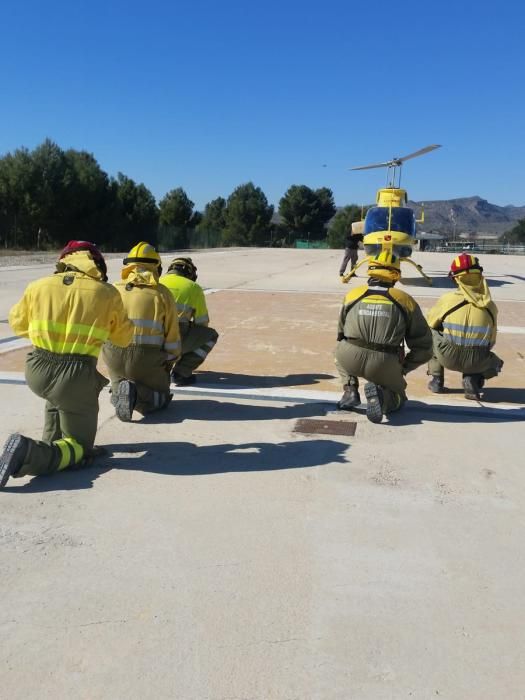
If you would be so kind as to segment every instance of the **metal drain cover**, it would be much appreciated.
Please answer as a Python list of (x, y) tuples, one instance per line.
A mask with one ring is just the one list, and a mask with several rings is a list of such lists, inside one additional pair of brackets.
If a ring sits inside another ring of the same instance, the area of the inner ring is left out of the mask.
[(305, 419), (299, 419), (296, 423), (293, 432), (325, 434), (354, 436), (355, 434), (357, 423), (352, 421), (342, 420)]

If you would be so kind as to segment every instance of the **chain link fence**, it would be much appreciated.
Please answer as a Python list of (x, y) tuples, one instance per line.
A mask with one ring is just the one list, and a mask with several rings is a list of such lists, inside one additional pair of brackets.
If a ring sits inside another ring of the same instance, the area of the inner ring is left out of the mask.
[(462, 243), (454, 242), (447, 245), (431, 246), (426, 246), (425, 251), (430, 252), (433, 250), (436, 252), (458, 253), (465, 252), (490, 254), (517, 255), (525, 255), (525, 245), (517, 245), (498, 243), (475, 244), (469, 243)]

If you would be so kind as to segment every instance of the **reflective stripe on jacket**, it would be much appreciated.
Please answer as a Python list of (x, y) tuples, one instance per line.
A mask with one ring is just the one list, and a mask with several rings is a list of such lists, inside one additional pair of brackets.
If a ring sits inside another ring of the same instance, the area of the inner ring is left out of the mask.
[(201, 287), (195, 282), (175, 273), (168, 273), (160, 278), (160, 282), (168, 288), (176, 302), (180, 323), (189, 323), (193, 321), (196, 325), (209, 326), (209, 320), (208, 311), (204, 293)]
[(465, 300), (463, 294), (458, 290), (443, 295), (428, 313), (428, 322), (431, 327), (441, 332), (445, 340), (454, 345), (473, 347), (481, 347), (492, 348), (496, 341), (497, 329), (497, 306), (491, 301), (481, 308)]
[(410, 351), (404, 359), (404, 367), (409, 371), (428, 361), (432, 355), (432, 335), (420, 308), (413, 298), (401, 290), (377, 286), (364, 285), (350, 291), (345, 297), (339, 320), (338, 333), (339, 337), (353, 338), (378, 346), (401, 347), (405, 342)]
[(129, 284), (125, 279), (114, 284), (120, 294), (125, 309), (134, 326), (133, 344), (157, 347), (166, 351), (170, 360), (179, 358), (181, 354), (181, 343), (177, 310), (171, 294), (162, 284), (142, 285)]
[(112, 285), (93, 278), (81, 271), (67, 271), (36, 280), (28, 285), (21, 300), (11, 308), (8, 321), (17, 335), (28, 338), (34, 346), (59, 354), (79, 354), (97, 357), (105, 341), (110, 340), (113, 344), (124, 347), (130, 343), (133, 333), (133, 327), (124, 310), (120, 296)]

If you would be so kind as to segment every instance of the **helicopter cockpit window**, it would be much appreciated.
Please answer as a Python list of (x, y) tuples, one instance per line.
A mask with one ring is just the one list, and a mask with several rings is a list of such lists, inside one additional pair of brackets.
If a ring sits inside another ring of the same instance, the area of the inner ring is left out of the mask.
[[(412, 256), (413, 248), (409, 245), (393, 245), (392, 252), (399, 258), (408, 258)], [(381, 253), (383, 247), (381, 243), (377, 244), (375, 243), (373, 244), (364, 244), (364, 251), (367, 256), (375, 256)]]
[(413, 248), (409, 245), (393, 245), (393, 254), (400, 258), (408, 258), (412, 256)]
[[(373, 207), (367, 211), (364, 226), (364, 235), (374, 232), (391, 230), (401, 232), (409, 235), (413, 237), (416, 235), (416, 225), (414, 213), (412, 209), (403, 207), (393, 207), (391, 210), (387, 207)], [(390, 210), (391, 214), (390, 227), (389, 224)]]

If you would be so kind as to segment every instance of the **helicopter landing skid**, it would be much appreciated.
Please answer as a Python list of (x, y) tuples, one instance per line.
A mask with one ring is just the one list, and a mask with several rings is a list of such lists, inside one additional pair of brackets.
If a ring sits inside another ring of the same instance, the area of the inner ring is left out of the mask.
[[(347, 273), (341, 276), (341, 282), (344, 284), (348, 283), (353, 276), (354, 276), (361, 265), (366, 264), (369, 260), (368, 256), (361, 260)], [(432, 286), (432, 278), (425, 274), (421, 266), (409, 258), (400, 258), (400, 261), (409, 263), (414, 266), (423, 278), (425, 279), (429, 286)]]
[(348, 283), (350, 279), (354, 276), (361, 265), (368, 262), (369, 259), (368, 256), (361, 260), (347, 273), (341, 276), (341, 282), (344, 284)]
[(423, 272), (422, 266), (416, 263), (412, 260), (409, 258), (400, 258), (401, 262), (405, 262), (409, 263), (414, 266), (423, 278), (424, 278), (430, 287), (433, 283), (431, 278)]

